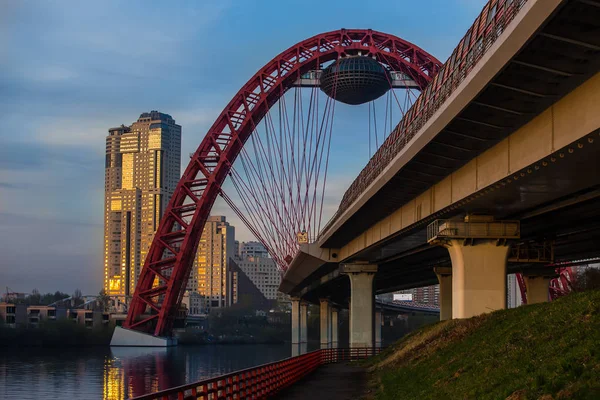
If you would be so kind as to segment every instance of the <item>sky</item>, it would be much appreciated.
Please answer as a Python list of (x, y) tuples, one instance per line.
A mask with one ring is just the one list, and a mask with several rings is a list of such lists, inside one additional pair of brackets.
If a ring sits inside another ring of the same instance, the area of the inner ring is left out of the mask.
[[(0, 104), (2, 108), (2, 126), (0, 133), (0, 291), (30, 292), (35, 288), (43, 292), (60, 290), (71, 293), (78, 287), (86, 294), (97, 294), (102, 284), (102, 255), (105, 135), (110, 127), (134, 122), (142, 112), (157, 110), (170, 114), (182, 128), (182, 169), (224, 106), (254, 73), (280, 52), (300, 41), (316, 34), (341, 28), (369, 28), (398, 36), (419, 46), (444, 62), (484, 5), (484, 0), (370, 1), (316, 1), (184, 0), (169, 2), (133, 0), (123, 1), (44, 0), (0, 0)], [(363, 109), (356, 112), (341, 112), (342, 120), (334, 129), (328, 183), (332, 188), (326, 207), (335, 210), (344, 191), (367, 162)], [(226, 215), (240, 240), (253, 240), (252, 236), (226, 205), (217, 202), (211, 213)], [(348, 158), (347, 153), (361, 156)]]

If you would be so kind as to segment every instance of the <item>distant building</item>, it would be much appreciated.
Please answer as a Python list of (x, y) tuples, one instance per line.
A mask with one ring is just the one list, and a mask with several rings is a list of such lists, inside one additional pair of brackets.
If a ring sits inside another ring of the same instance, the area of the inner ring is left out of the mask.
[(210, 216), (206, 222), (198, 247), (192, 270), (188, 282), (188, 290), (199, 294), (206, 300), (204, 314), (215, 308), (227, 307), (236, 303), (238, 291), (235, 273), (229, 267), (230, 258), (234, 258), (235, 240), (235, 228), (228, 223), (225, 216)]
[(244, 260), (251, 257), (254, 258), (270, 258), (267, 250), (262, 243), (254, 241), (248, 242), (243, 242), (239, 245), (239, 249), (238, 254), (240, 260)]
[[(251, 256), (238, 260), (237, 264), (243, 272), (252, 282), (267, 300), (277, 300), (278, 296), (278, 290), (281, 280), (281, 275), (277, 267), (274, 259), (257, 256)], [(259, 254), (263, 253), (257, 252)]]
[(412, 296), (412, 301), (426, 305), (439, 306), (439, 285), (433, 285), (431, 286), (421, 287), (412, 289), (402, 290), (394, 293), (401, 294), (408, 294)]
[(196, 292), (187, 290), (183, 297), (182, 302), (186, 307), (188, 311), (188, 315), (200, 315), (205, 314), (208, 307), (205, 300), (204, 296), (203, 296)]
[(12, 303), (0, 303), (0, 319), (3, 324), (14, 328), (17, 324), (17, 305)]
[(6, 303), (0, 303), (0, 320), (9, 327), (23, 326), (38, 327), (41, 322), (46, 321), (55, 321), (63, 319), (68, 319), (80, 324), (88, 328), (103, 326), (109, 323), (110, 319), (110, 314), (106, 312), (75, 308), (69, 309), (63, 307), (59, 307), (44, 305), (33, 305)]
[(84, 309), (69, 309), (68, 312), (68, 318), (73, 321), (79, 324), (83, 325), (87, 328), (99, 327), (108, 324), (110, 320), (110, 314), (107, 312), (95, 311)]
[(230, 259), (230, 270), (234, 281), (238, 291), (237, 296), (236, 305), (242, 307), (248, 307), (255, 310), (260, 309), (269, 309), (274, 303), (273, 299), (268, 299), (246, 273), (239, 267), (240, 260), (235, 261), (234, 259)]
[(139, 119), (130, 126), (122, 126), (109, 129), (109, 134), (106, 138), (105, 176), (104, 228), (104, 289), (109, 296), (121, 296), (124, 300), (132, 296), (142, 267), (160, 220), (180, 177), (181, 141), (181, 128), (170, 115), (154, 111), (140, 115)]

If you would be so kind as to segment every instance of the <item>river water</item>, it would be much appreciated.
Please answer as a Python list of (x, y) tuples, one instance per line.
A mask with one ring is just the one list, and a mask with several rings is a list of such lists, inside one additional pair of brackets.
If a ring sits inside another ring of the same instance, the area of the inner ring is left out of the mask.
[(131, 348), (91, 348), (50, 350), (33, 348), (29, 349), (11, 350), (0, 348), (0, 399), (90, 399), (119, 400), (167, 388), (290, 357), (291, 349), (289, 343), (280, 345), (223, 345), (183, 346), (165, 349)]

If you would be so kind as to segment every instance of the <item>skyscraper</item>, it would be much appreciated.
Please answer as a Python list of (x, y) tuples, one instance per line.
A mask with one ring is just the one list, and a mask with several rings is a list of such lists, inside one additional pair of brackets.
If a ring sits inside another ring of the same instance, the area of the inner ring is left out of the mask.
[(170, 115), (154, 111), (140, 115), (139, 119), (130, 126), (122, 126), (109, 129), (109, 134), (106, 138), (104, 232), (104, 288), (108, 295), (128, 297), (133, 294), (137, 280), (161, 217), (177, 184), (180, 174), (181, 152), (181, 128)]
[(267, 300), (277, 300), (278, 294), (278, 288), (281, 282), (281, 276), (274, 259), (268, 257), (254, 256), (250, 256), (237, 261), (237, 265), (263, 295)]
[(198, 293), (204, 297), (207, 311), (213, 308), (227, 307), (237, 303), (237, 273), (230, 268), (230, 258), (235, 258), (235, 228), (228, 223), (225, 216), (210, 216), (205, 225), (199, 244), (192, 271), (188, 283), (188, 290)]
[(270, 257), (267, 250), (262, 243), (254, 241), (247, 242), (242, 242), (239, 246), (239, 258), (243, 260), (250, 257), (255, 257), (268, 258)]

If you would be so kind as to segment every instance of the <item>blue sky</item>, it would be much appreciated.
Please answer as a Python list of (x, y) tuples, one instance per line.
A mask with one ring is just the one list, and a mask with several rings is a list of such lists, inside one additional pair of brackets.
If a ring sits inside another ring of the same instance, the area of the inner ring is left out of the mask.
[[(142, 112), (155, 109), (171, 114), (183, 128), (182, 155), (193, 152), (221, 109), (252, 75), (279, 52), (312, 35), (341, 28), (370, 28), (395, 35), (412, 42), (444, 61), (482, 8), (483, 0), (378, 1), (241, 1), (68, 1), (1, 0), (0, 8), (0, 103), (3, 111), (0, 139), (0, 289), (29, 292), (34, 288), (44, 291), (61, 290), (71, 292), (77, 287), (92, 295), (101, 289), (102, 267), (102, 223), (104, 167), (104, 140), (108, 127), (133, 123)], [(329, 180), (342, 192), (366, 163), (365, 142), (340, 140), (338, 135), (364, 136), (364, 130), (344, 131), (344, 127), (354, 126), (347, 112), (334, 136)], [(213, 213), (224, 213), (235, 224), (240, 240), (250, 239), (249, 233), (226, 207), (219, 204)], [(362, 153), (350, 166), (343, 155), (349, 152)]]

